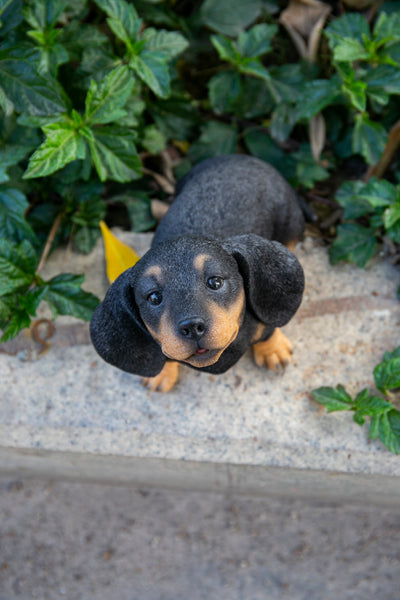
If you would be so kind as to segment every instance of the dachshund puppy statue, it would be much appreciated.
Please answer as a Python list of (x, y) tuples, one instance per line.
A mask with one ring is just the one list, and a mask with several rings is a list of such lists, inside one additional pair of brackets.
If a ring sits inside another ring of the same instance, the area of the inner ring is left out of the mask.
[(302, 268), (291, 250), (303, 236), (304, 220), (294, 191), (273, 167), (256, 158), (244, 155), (230, 155), (205, 160), (193, 168), (177, 185), (175, 200), (157, 228), (151, 248), (136, 265), (122, 273), (109, 289), (104, 300), (96, 309), (91, 320), (91, 336), (95, 349), (104, 360), (125, 371), (145, 377), (145, 383), (151, 390), (168, 391), (176, 384), (180, 362), (200, 371), (215, 374), (225, 373), (252, 345), (256, 364), (272, 369), (291, 360), (292, 344), (279, 329), (291, 319), (300, 305), (304, 287), (304, 276)]

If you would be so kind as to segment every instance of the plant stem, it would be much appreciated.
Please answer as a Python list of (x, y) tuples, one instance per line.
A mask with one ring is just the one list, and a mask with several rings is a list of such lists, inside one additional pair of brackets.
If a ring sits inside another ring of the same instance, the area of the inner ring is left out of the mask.
[(40, 273), (44, 266), (50, 251), (56, 235), (62, 221), (63, 213), (59, 213), (54, 221), (45, 244), (36, 272)]
[(390, 163), (395, 153), (400, 145), (400, 119), (391, 129), (388, 134), (388, 139), (385, 148), (381, 157), (379, 161), (376, 165), (371, 166), (367, 171), (364, 178), (367, 183), (371, 177), (381, 178), (384, 174)]

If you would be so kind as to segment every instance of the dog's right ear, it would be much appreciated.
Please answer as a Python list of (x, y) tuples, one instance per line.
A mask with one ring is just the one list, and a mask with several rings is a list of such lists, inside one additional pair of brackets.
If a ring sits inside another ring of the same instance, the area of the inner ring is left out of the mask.
[(127, 372), (146, 377), (152, 377), (158, 374), (164, 366), (166, 359), (159, 346), (154, 340), (145, 327), (140, 316), (134, 297), (134, 288), (136, 277), (134, 266), (121, 274), (110, 287), (103, 301), (94, 311), (90, 325), (90, 332), (93, 345), (100, 356), (107, 362)]

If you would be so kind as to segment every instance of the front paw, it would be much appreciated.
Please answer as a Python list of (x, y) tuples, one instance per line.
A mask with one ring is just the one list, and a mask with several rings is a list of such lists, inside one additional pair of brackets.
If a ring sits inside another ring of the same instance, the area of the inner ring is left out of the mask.
[(253, 347), (254, 359), (258, 366), (265, 366), (271, 370), (274, 370), (279, 365), (286, 366), (291, 362), (292, 356), (293, 346), (289, 339), (281, 332), (279, 328), (276, 328), (272, 336), (266, 341), (256, 343)]
[(171, 361), (167, 361), (162, 369), (159, 374), (154, 377), (148, 378), (143, 379), (143, 385), (153, 392), (159, 391), (164, 393), (168, 392), (173, 388), (176, 383), (178, 379), (178, 371), (179, 363)]

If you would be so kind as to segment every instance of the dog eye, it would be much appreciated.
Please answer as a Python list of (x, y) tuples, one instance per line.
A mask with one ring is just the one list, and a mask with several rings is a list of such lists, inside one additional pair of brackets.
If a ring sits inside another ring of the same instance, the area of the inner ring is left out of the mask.
[(209, 278), (208, 278), (206, 283), (209, 288), (213, 290), (217, 290), (221, 288), (223, 286), (224, 282), (223, 277), (214, 276)]
[(163, 297), (161, 292), (159, 291), (154, 291), (147, 296), (147, 301), (154, 306), (161, 304)]

